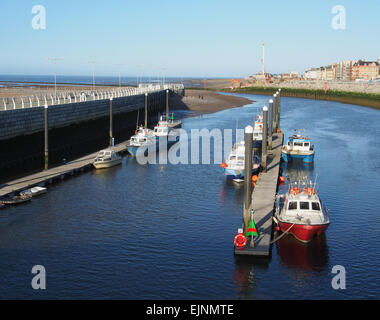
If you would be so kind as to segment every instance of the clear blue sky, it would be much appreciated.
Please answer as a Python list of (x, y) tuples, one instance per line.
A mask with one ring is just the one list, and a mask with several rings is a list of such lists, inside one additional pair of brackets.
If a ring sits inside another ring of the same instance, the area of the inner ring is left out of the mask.
[[(92, 70), (87, 61), (96, 60), (96, 75), (117, 75), (117, 64), (123, 64), (121, 71), (123, 76), (140, 74), (156, 76), (164, 72), (167, 76), (232, 77), (245, 76), (261, 70), (261, 43), (267, 42), (266, 67), (269, 72), (303, 71), (313, 66), (319, 66), (345, 59), (380, 59), (380, 44), (379, 40), (380, 22), (380, 1), (332, 0), (307, 1), (303, 0), (273, 1), (242, 0), (238, 1), (212, 0), (152, 0), (140, 1), (118, 0), (101, 1), (77, 0), (40, 0), (36, 1), (16, 0), (1, 0), (0, 5), (1, 18), (0, 23), (0, 74), (52, 74), (52, 63), (48, 61), (48, 57), (59, 57), (65, 60), (58, 62), (57, 73), (64, 75), (92, 75)], [(330, 11), (334, 5), (344, 5), (347, 13), (347, 30), (335, 30), (330, 26), (333, 15)], [(46, 30), (33, 30), (31, 22), (34, 16), (31, 11), (34, 5), (43, 5), (46, 9)]]

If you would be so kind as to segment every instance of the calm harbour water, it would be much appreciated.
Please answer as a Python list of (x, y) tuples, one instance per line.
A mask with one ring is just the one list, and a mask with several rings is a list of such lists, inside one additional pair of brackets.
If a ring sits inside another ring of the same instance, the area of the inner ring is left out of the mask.
[[(273, 246), (272, 258), (268, 265), (236, 259), (233, 254), (233, 238), (242, 220), (243, 189), (226, 183), (219, 164), (201, 165), (139, 165), (133, 158), (125, 157), (121, 166), (98, 172), (92, 171), (50, 187), (47, 194), (35, 199), (29, 204), (0, 210), (0, 298), (65, 299), (315, 299), (380, 299), (380, 276), (378, 269), (380, 258), (380, 218), (377, 204), (380, 191), (380, 132), (380, 111), (372, 109), (338, 103), (283, 97), (281, 126), (287, 137), (295, 128), (305, 128), (316, 148), (314, 166), (290, 165), (284, 168), (284, 174), (293, 178), (299, 175), (318, 176), (320, 196), (330, 211), (331, 224), (325, 236), (306, 246), (287, 236)], [(235, 129), (237, 119), (240, 129), (252, 123), (258, 108), (267, 103), (269, 96), (243, 95), (256, 101), (246, 106), (199, 117), (185, 118), (183, 125), (184, 129), (201, 128)], [(34, 291), (30, 284), (32, 278), (31, 269), (36, 264), (45, 266), (47, 274), (47, 291)], [(334, 265), (344, 265), (347, 273), (346, 290), (335, 291), (331, 285), (332, 271)]]

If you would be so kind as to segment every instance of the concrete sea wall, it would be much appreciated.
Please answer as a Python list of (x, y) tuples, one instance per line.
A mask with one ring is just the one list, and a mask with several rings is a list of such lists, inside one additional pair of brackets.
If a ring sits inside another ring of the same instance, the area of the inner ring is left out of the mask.
[[(49, 132), (49, 165), (61, 164), (63, 158), (71, 160), (103, 148), (107, 147), (109, 139), (109, 99), (58, 105), (48, 106)], [(6, 179), (42, 169), (44, 161), (44, 107), (39, 107), (10, 110), (0, 112), (0, 180), (4, 181)], [(113, 135), (115, 139), (115, 143), (119, 143), (129, 138), (133, 134), (137, 122), (141, 125), (144, 121), (144, 109), (145, 99), (144, 95), (137, 95), (117, 98), (113, 98), (112, 106), (113, 112)], [(157, 121), (159, 113), (164, 112), (166, 107), (166, 91), (160, 91), (149, 94), (148, 99), (148, 122), (152, 123)], [(170, 95), (182, 95), (183, 91), (170, 91)]]

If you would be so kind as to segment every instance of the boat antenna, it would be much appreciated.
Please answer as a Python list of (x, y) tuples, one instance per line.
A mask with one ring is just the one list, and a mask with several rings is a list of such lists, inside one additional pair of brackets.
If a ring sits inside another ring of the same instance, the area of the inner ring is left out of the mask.
[(316, 190), (315, 188), (316, 188), (318, 176), (318, 173), (316, 173), (316, 177), (314, 183), (314, 185), (313, 189)]

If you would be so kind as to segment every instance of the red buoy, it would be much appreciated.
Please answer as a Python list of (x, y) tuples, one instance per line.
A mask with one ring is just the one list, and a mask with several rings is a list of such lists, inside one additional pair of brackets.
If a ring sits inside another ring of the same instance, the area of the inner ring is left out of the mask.
[(279, 178), (280, 183), (285, 183), (285, 177), (281, 176)]
[(221, 166), (224, 170), (227, 166), (227, 165), (224, 161), (221, 165)]

